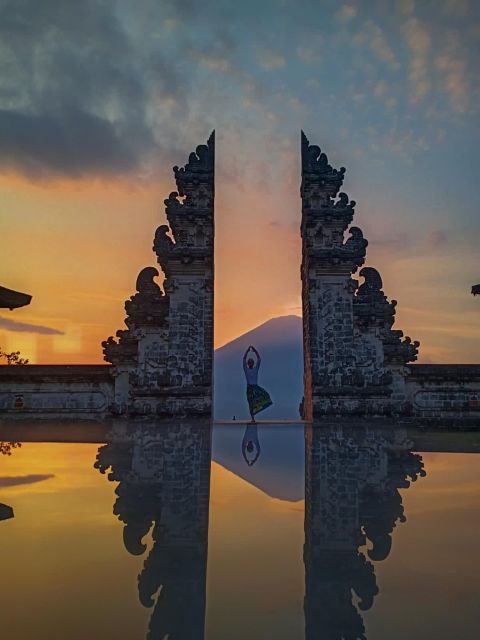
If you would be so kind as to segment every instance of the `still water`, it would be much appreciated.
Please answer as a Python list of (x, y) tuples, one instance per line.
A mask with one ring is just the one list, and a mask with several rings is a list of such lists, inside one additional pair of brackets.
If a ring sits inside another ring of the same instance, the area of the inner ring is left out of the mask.
[(108, 429), (37, 427), (25, 429), (21, 446), (8, 446), (4, 432), (0, 458), (0, 547), (2, 556), (0, 579), (0, 631), (5, 640), (100, 639), (104, 640), (297, 639), (359, 640), (441, 639), (474, 640), (480, 636), (479, 605), (480, 473), (479, 436), (475, 434), (420, 434), (402, 429), (336, 425), (330, 427), (218, 425), (191, 422), (166, 425), (114, 425)]

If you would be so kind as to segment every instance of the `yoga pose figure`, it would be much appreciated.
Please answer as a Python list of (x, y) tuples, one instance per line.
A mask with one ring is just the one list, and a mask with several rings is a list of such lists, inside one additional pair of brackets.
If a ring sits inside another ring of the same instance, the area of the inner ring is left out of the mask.
[[(255, 415), (269, 406), (272, 405), (272, 401), (267, 391), (258, 385), (258, 373), (261, 362), (260, 356), (257, 350), (251, 344), (246, 351), (243, 358), (243, 366), (247, 384), (247, 399), (252, 422), (255, 422)], [(256, 363), (253, 357), (248, 357), (250, 352), (256, 356)]]

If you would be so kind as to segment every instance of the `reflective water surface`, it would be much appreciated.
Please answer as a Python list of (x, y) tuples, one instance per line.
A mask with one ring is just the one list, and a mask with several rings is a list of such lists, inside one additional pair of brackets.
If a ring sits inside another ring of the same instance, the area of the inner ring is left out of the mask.
[(408, 432), (404, 429), (341, 425), (315, 427), (299, 425), (214, 425), (192, 421), (173, 424), (119, 424), (94, 428), (80, 425), (15, 427), (20, 444), (12, 438), (12, 428), (0, 432), (0, 520), (1, 576), (0, 621), (2, 636), (9, 640), (84, 639), (284, 639), (375, 640), (417, 638), (472, 640), (478, 636), (480, 599), (478, 594), (480, 514), (480, 434), (435, 434)]

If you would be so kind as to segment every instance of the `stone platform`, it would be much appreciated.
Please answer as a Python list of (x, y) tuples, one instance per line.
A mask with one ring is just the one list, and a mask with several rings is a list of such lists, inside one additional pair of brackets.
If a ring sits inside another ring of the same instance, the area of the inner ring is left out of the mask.
[(0, 416), (29, 419), (42, 418), (46, 419), (53, 418), (61, 419), (68, 418), (86, 420), (94, 418), (104, 418), (111, 414), (114, 401), (114, 379), (111, 365), (27, 365), (11, 366), (0, 366)]
[[(115, 379), (112, 365), (32, 365), (10, 366), (0, 366), (0, 419), (27, 420), (106, 420), (119, 416), (115, 403)], [(415, 364), (409, 365), (406, 377), (406, 403), (409, 411), (397, 417), (404, 423), (416, 424), (425, 426), (462, 427), (480, 429), (480, 365), (452, 365)], [(137, 413), (137, 417), (155, 417), (145, 403), (144, 410)], [(282, 424), (280, 420), (264, 421), (258, 423)], [(238, 421), (219, 421), (223, 424), (242, 424)], [(363, 420), (377, 420), (376, 416), (363, 416)], [(351, 415), (349, 419), (356, 420), (362, 416)], [(336, 417), (331, 415), (323, 417), (325, 421)]]

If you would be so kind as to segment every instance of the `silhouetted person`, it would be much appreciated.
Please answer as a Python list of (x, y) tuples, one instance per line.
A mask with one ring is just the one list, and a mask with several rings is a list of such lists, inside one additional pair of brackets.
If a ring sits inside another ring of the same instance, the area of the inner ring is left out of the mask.
[[(272, 401), (267, 391), (258, 385), (258, 374), (261, 362), (260, 354), (251, 344), (246, 351), (243, 358), (243, 367), (247, 384), (247, 399), (252, 423), (255, 423), (255, 415), (268, 407), (272, 405)], [(253, 357), (247, 357), (251, 351), (256, 357), (256, 363)]]

